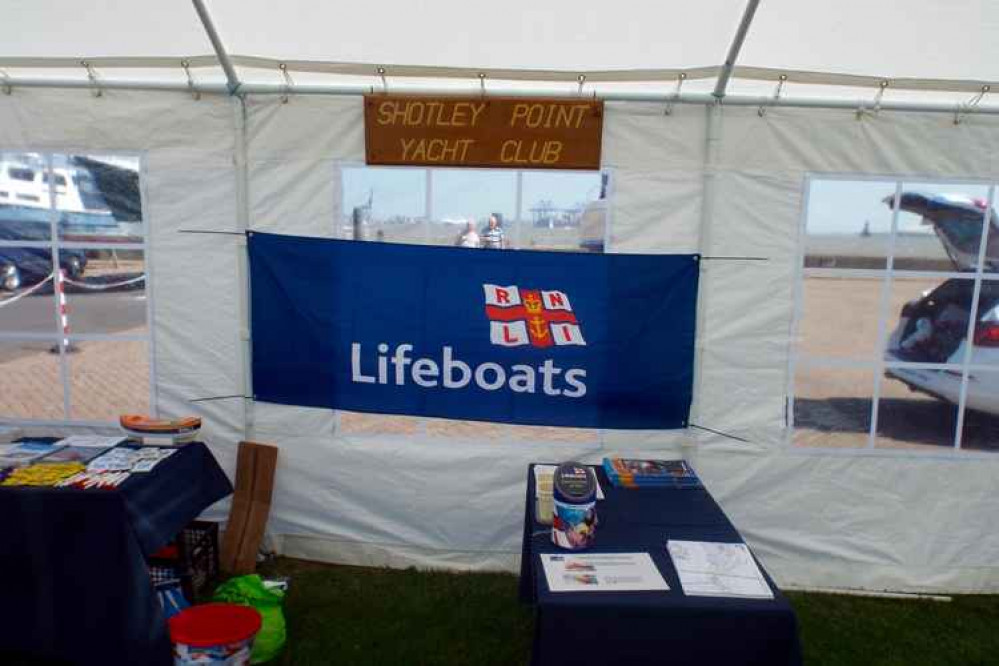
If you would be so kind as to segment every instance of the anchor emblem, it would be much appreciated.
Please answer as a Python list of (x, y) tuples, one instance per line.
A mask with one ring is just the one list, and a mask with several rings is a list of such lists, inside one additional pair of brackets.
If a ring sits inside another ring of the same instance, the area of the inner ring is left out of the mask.
[(537, 316), (529, 319), (529, 324), (531, 332), (535, 337), (543, 339), (549, 335), (547, 323), (543, 317)]

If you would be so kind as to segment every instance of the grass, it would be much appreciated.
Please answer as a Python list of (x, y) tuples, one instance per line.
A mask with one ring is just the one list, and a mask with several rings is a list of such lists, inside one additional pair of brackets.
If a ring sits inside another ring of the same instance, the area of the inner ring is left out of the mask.
[[(263, 576), (289, 576), (292, 584), (284, 605), (289, 630), (286, 648), (272, 666), (321, 666), (346, 663), (352, 666), (522, 666), (528, 663), (533, 629), (532, 611), (517, 601), (517, 577), (506, 574), (462, 574), (333, 566), (280, 558), (261, 567)], [(822, 594), (788, 593), (798, 615), (806, 666), (993, 666), (999, 664), (999, 596), (962, 596), (948, 603), (926, 600), (901, 600)], [(6, 666), (18, 664), (43, 665), (39, 662), (7, 660), (0, 649), (0, 662)]]
[(796, 610), (806, 666), (994, 666), (999, 663), (999, 596), (956, 596), (950, 603), (927, 600), (903, 600), (821, 594), (787, 593)]
[(334, 663), (357, 665), (446, 665), (509, 666), (527, 663), (533, 626), (531, 609), (520, 605), (517, 598), (517, 578), (507, 574), (461, 574), (331, 566), (281, 559), (261, 569), (263, 574), (291, 576), (291, 586), (285, 605), (288, 633), (287, 646), (276, 665), (317, 666)]
[[(280, 666), (309, 666), (322, 664), (454, 666), (475, 665), (519, 666), (528, 663), (533, 626), (531, 610), (518, 604), (516, 576), (501, 574), (460, 574), (340, 567), (280, 559), (264, 567), (262, 574), (291, 576), (292, 581), (285, 607), (289, 630), (287, 648), (277, 662)], [(902, 600), (823, 594), (788, 593), (797, 613), (806, 666), (994, 666), (999, 664), (999, 596), (962, 596), (948, 603), (928, 600)]]

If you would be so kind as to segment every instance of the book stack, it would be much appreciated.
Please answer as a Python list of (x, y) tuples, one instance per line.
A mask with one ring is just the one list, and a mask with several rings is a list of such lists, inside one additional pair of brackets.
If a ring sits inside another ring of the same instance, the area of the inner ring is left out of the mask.
[(0, 445), (0, 467), (23, 467), (34, 463), (41, 459), (62, 449), (62, 445), (52, 443), (48, 441), (22, 440), (16, 443)]
[(647, 460), (616, 458), (603, 458), (603, 468), (614, 487), (631, 488), (657, 487), (662, 488), (683, 488), (700, 487), (702, 484), (691, 466), (684, 460)]

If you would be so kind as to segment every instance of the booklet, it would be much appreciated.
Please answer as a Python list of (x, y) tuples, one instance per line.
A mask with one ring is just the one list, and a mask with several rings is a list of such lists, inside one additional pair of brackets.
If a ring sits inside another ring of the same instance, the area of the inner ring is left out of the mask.
[(603, 465), (606, 475), (616, 487), (638, 488), (645, 487), (670, 487), (675, 488), (698, 487), (702, 485), (692, 467), (684, 460), (652, 460), (613, 458), (603, 458)]
[(107, 449), (84, 446), (64, 446), (53, 453), (49, 454), (44, 457), (43, 462), (78, 462), (86, 464), (103, 453)]
[(553, 592), (646, 591), (669, 591), (669, 587), (648, 552), (632, 553), (541, 554), (541, 561), (549, 589)]
[(26, 440), (13, 444), (0, 446), (0, 467), (6, 467), (11, 466), (15, 467), (27, 465), (58, 451), (64, 447), (47, 441)]
[(109, 436), (75, 435), (63, 439), (55, 444), (60, 445), (79, 447), (90, 447), (103, 449), (107, 449), (113, 447), (122, 442), (126, 441), (127, 437), (121, 436)]
[(745, 543), (721, 543), (668, 540), (667, 550), (678, 573), (684, 594), (691, 596), (736, 597), (766, 599), (774, 599), (773, 593)]

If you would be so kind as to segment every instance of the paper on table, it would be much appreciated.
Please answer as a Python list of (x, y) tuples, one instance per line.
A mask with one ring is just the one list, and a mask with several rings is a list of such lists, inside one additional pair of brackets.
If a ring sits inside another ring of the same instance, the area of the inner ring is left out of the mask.
[(115, 436), (109, 437), (101, 436), (79, 435), (75, 435), (66, 438), (55, 443), (61, 445), (80, 447), (110, 448), (128, 439), (123, 436)]
[(668, 591), (669, 587), (648, 553), (595, 553), (591, 554), (540, 554), (549, 589), (554, 592), (586, 591)]
[(668, 540), (667, 548), (679, 576), (684, 593), (689, 596), (716, 596), (773, 599), (772, 592), (746, 545), (742, 543), (720, 543)]
[[(553, 478), (557, 466), (553, 465), (534, 465), (535, 485), (535, 494), (538, 498), (543, 490), (551, 493), (553, 488)], [(590, 466), (588, 466), (596, 484), (596, 497), (599, 501), (605, 499), (605, 497), (594, 469)]]

